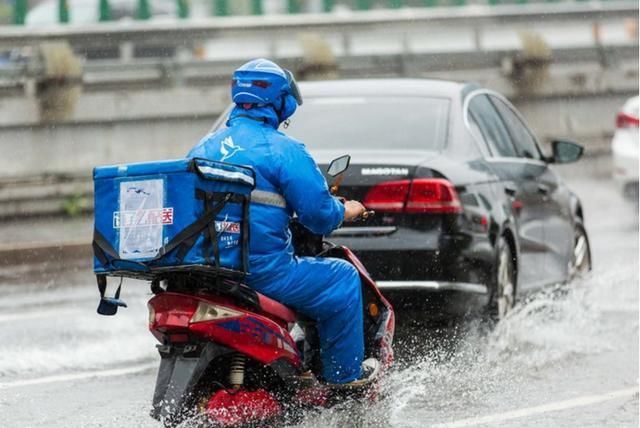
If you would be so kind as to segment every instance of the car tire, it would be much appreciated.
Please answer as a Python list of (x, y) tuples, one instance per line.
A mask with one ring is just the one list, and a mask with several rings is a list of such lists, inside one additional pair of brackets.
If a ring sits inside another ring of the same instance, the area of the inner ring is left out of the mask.
[(516, 266), (515, 259), (509, 246), (505, 239), (501, 237), (498, 242), (496, 260), (492, 275), (492, 280), (490, 286), (490, 296), (487, 311), (488, 320), (492, 322), (497, 322), (505, 318), (515, 305), (516, 297)]
[(575, 278), (585, 274), (592, 269), (592, 263), (590, 247), (588, 236), (584, 227), (581, 222), (577, 222), (574, 229), (574, 243), (569, 266), (569, 280), (573, 280)]

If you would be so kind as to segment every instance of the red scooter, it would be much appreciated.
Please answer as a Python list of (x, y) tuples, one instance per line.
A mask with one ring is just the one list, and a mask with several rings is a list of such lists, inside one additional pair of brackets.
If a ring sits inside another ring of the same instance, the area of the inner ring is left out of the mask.
[[(315, 379), (321, 370), (318, 339), (314, 323), (283, 305), (253, 290), (239, 281), (210, 277), (201, 272), (177, 272), (152, 283), (153, 298), (149, 302), (149, 329), (161, 344), (158, 348), (161, 359), (153, 401), (152, 416), (171, 427), (189, 419), (212, 426), (269, 426), (290, 421), (307, 408), (328, 407), (348, 397), (375, 400), (382, 375), (370, 387), (353, 389), (329, 387)], [(390, 367), (393, 360), (394, 311), (382, 295), (362, 264), (348, 248), (331, 244), (294, 221), (291, 226), (297, 255), (342, 258), (355, 266), (360, 274), (362, 284), (365, 338), (365, 358), (374, 357), (380, 361), (383, 375)]]

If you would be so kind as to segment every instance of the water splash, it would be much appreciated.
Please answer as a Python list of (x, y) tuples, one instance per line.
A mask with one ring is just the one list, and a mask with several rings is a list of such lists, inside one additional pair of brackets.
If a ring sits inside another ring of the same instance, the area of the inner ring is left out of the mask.
[[(382, 400), (369, 408), (359, 424), (348, 423), (349, 426), (382, 426), (409, 427), (424, 426), (444, 418), (487, 412), (487, 397), (492, 394), (500, 396), (501, 404), (515, 408), (522, 405), (521, 399), (522, 391), (531, 382), (542, 379), (564, 365), (579, 365), (581, 359), (604, 352), (616, 351), (629, 338), (629, 331), (621, 331), (619, 322), (607, 322), (609, 318), (631, 312), (635, 321), (626, 327), (637, 336), (638, 288), (638, 266), (607, 266), (607, 271), (597, 271), (568, 285), (553, 287), (537, 294), (517, 306), (508, 317), (491, 330), (478, 321), (472, 321), (450, 327), (421, 332), (418, 336), (415, 331), (399, 331), (397, 348), (403, 352), (393, 371), (385, 381)], [(343, 410), (330, 409), (309, 417), (298, 426), (303, 427), (321, 426), (342, 427), (351, 416)]]
[[(137, 290), (128, 295), (129, 308), (121, 310), (116, 317), (103, 317), (94, 313), (98, 298), (97, 291), (91, 288), (82, 289), (71, 288), (58, 290), (54, 293), (43, 292), (38, 296), (22, 296), (21, 301), (25, 306), (19, 305), (3, 315), (7, 319), (0, 323), (0, 342), (13, 344), (0, 352), (0, 377), (3, 381), (82, 370), (101, 369), (123, 365), (132, 365), (143, 362), (155, 361), (158, 357), (154, 346), (155, 340), (146, 328), (147, 318), (146, 302), (149, 297)], [(41, 304), (31, 305), (26, 309), (27, 304), (36, 302)]]

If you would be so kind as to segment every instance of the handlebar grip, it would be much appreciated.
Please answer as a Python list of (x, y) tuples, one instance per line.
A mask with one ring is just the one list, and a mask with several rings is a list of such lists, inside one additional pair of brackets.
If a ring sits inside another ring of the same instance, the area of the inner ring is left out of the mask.
[(361, 216), (361, 218), (365, 220), (375, 216), (375, 211), (371, 210), (366, 210), (368, 211), (363, 212)]

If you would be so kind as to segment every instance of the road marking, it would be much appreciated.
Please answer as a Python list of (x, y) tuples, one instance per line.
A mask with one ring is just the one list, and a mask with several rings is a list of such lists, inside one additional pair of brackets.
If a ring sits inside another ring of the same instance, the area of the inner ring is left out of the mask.
[(633, 395), (638, 393), (639, 387), (633, 387), (597, 395), (585, 396), (563, 401), (538, 406), (519, 409), (498, 414), (479, 417), (474, 417), (437, 425), (432, 428), (456, 428), (467, 427), (506, 421), (544, 413), (563, 410), (595, 404)]
[(0, 389), (14, 388), (19, 387), (45, 384), (95, 378), (121, 376), (138, 373), (148, 370), (157, 366), (155, 362), (154, 364), (145, 364), (126, 368), (76, 373), (65, 374), (10, 382), (0, 383)]

